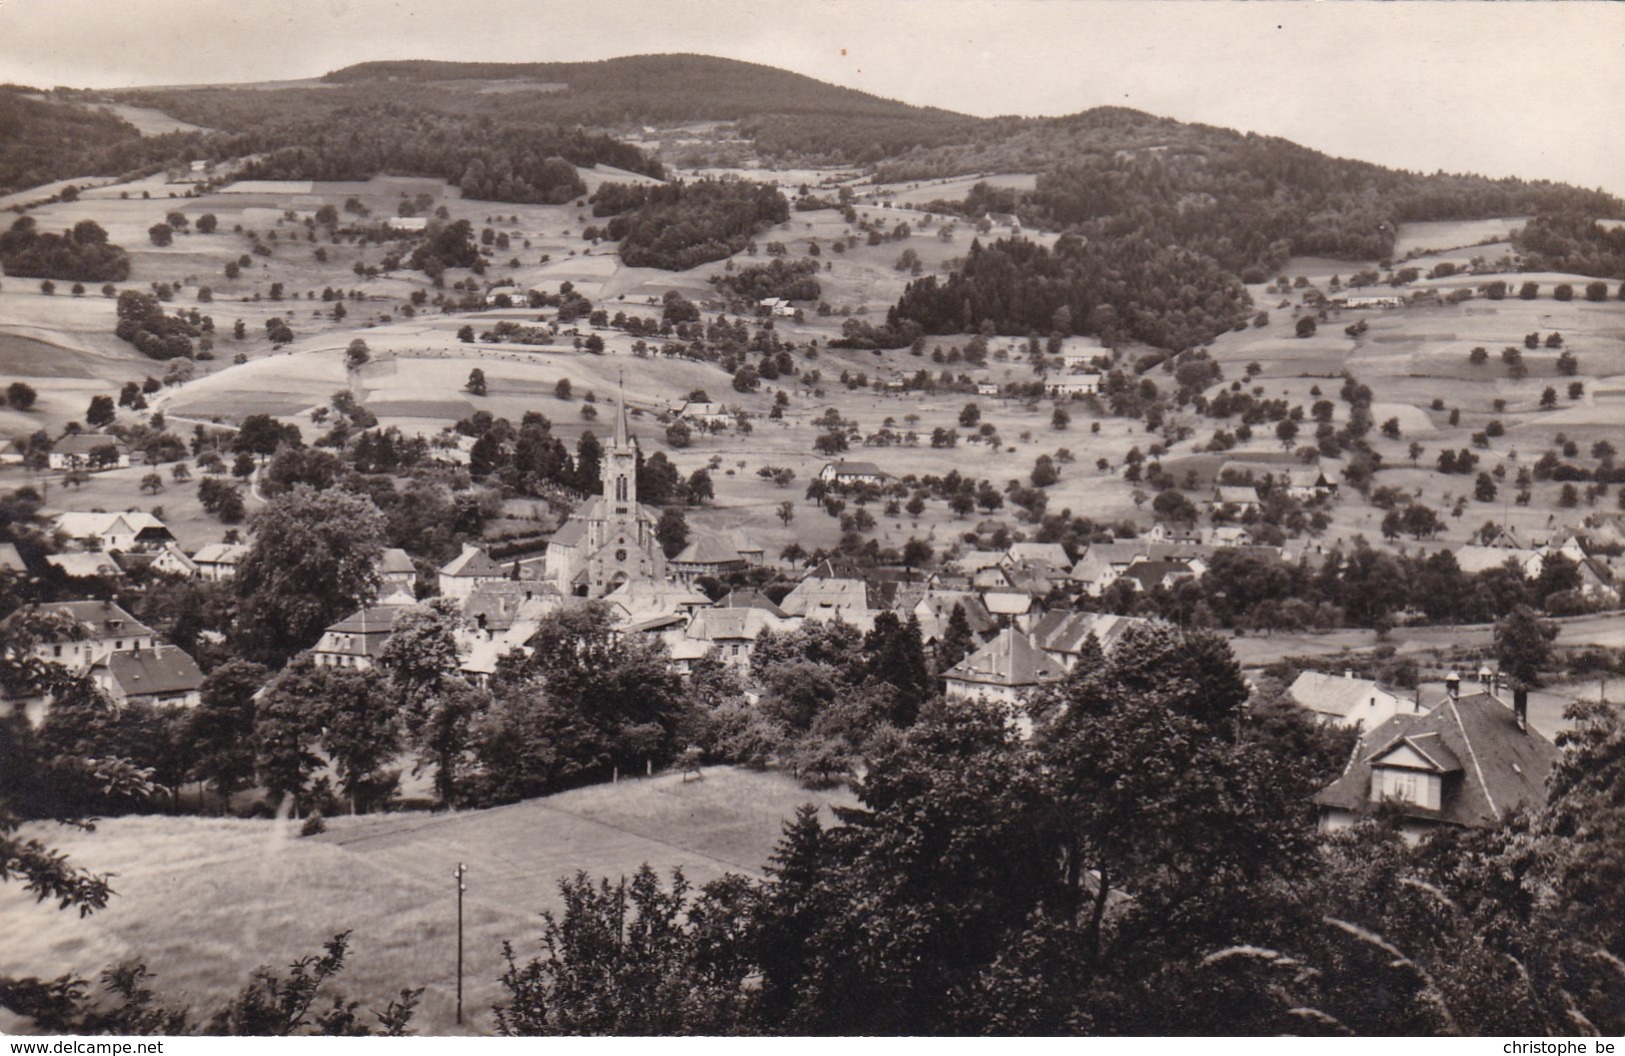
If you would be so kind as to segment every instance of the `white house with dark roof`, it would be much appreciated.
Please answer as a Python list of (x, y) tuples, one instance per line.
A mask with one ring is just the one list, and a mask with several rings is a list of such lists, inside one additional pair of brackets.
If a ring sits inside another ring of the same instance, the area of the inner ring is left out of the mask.
[(1527, 697), (1519, 690), (1510, 704), (1489, 690), (1462, 697), (1454, 683), (1443, 701), (1421, 714), (1398, 714), (1364, 733), (1340, 776), (1313, 798), (1320, 808), (1322, 829), (1335, 830), (1353, 824), (1360, 816), (1386, 804), (1400, 813), (1402, 834), (1413, 841), (1440, 825), (1494, 829), (1517, 807), (1538, 810), (1546, 803), (1546, 781), (1560, 754), (1559, 748), (1527, 722)]
[(74, 546), (87, 549), (117, 550), (126, 552), (141, 549), (155, 549), (174, 542), (174, 536), (163, 522), (149, 513), (134, 511), (109, 513), (76, 511), (61, 514), (52, 521), (52, 528), (67, 537)]
[(1023, 702), (1040, 687), (1064, 678), (1065, 669), (1036, 645), (1027, 634), (1007, 628), (990, 642), (965, 658), (944, 675), (945, 695), (949, 700), (983, 697), (1012, 704)]
[(177, 705), (194, 708), (199, 702), (204, 676), (190, 654), (175, 645), (159, 644), (151, 648), (110, 653), (90, 669), (90, 678), (117, 704), (142, 703), (152, 705)]
[(872, 484), (881, 485), (892, 476), (873, 462), (837, 460), (825, 464), (818, 473), (818, 479), (830, 483), (850, 485), (855, 484)]
[(249, 549), (245, 544), (211, 543), (200, 548), (192, 555), (192, 559), (198, 570), (199, 577), (206, 580), (217, 581), (233, 577), (239, 562)]
[(478, 546), (465, 543), (460, 553), (439, 570), (438, 579), (441, 594), (447, 598), (464, 599), (482, 586), (509, 578), (507, 572)]
[(411, 557), (405, 550), (398, 548), (386, 548), (381, 553), (378, 566), (380, 581), (379, 595), (384, 596), (400, 593), (410, 596), (414, 594), (417, 580), (417, 569)]
[(399, 616), (414, 606), (386, 603), (366, 607), (328, 627), (312, 652), (313, 659), (320, 666), (342, 667), (358, 670), (373, 669)]
[(84, 600), (25, 605), (6, 619), (6, 624), (28, 620), (37, 616), (58, 616), (77, 625), (79, 636), (64, 633), (47, 635), (34, 646), (34, 655), (39, 659), (58, 664), (77, 673), (83, 673), (112, 653), (152, 649), (155, 643), (154, 632), (113, 601)]
[[(67, 471), (83, 469), (127, 468), (131, 465), (129, 449), (123, 442), (112, 436), (95, 433), (79, 433), (64, 437), (55, 443), (48, 455), (48, 465), (50, 469)], [(93, 465), (93, 456), (96, 451), (110, 445), (115, 452), (112, 461), (103, 465)]]

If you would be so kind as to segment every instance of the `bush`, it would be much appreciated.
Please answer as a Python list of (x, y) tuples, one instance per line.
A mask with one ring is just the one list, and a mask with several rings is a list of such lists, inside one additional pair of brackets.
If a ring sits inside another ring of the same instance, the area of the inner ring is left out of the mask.
[(306, 818), (301, 827), (300, 832), (300, 837), (307, 837), (321, 834), (325, 832), (327, 828), (323, 814), (318, 810), (313, 812)]

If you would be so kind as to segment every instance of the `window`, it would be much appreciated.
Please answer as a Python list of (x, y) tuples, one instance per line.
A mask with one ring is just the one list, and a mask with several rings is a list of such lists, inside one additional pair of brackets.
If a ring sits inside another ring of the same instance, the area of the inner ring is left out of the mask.
[(124, 640), (115, 640), (115, 650), (119, 651), (123, 650), (124, 646)]
[(623, 503), (628, 501), (628, 484), (626, 476), (621, 475), (616, 478), (616, 501)]
[(627, 559), (627, 551), (624, 549), (618, 549), (615, 553), (615, 559), (617, 563), (624, 563)]

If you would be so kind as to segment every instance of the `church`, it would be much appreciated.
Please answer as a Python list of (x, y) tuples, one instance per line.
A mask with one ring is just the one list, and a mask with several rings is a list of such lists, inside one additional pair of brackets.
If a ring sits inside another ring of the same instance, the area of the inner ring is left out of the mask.
[(613, 439), (602, 460), (602, 492), (575, 510), (550, 540), (546, 553), (546, 576), (562, 594), (598, 598), (608, 594), (628, 582), (666, 580), (667, 562), (655, 534), (658, 517), (650, 508), (637, 502), (637, 446), (630, 437), (623, 386), (617, 410)]

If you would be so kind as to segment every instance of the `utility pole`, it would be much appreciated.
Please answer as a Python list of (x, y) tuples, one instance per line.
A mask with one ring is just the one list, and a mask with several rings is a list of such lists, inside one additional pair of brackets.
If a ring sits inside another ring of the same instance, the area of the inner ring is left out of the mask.
[(463, 1025), (463, 977), (464, 947), (463, 905), (466, 886), (463, 881), (466, 874), (466, 866), (460, 862), (454, 874), (457, 885), (457, 957), (456, 980), (456, 1024)]

